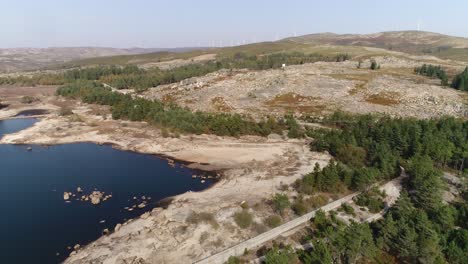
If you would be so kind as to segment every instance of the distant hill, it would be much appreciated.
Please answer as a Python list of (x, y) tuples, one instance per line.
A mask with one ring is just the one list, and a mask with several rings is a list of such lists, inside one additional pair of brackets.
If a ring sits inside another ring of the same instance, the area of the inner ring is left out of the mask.
[[(288, 38), (273, 42), (263, 42), (233, 47), (213, 48), (195, 48), (191, 47), (185, 48), (163, 49), (156, 48), (152, 49), (133, 48), (125, 49), (90, 47), (82, 47), (72, 48), (68, 47), (39, 49), (35, 48), (0, 49), (0, 72), (12, 72), (43, 69), (61, 69), (75, 67), (97, 65), (110, 65), (115, 64), (120, 65), (131, 64), (146, 65), (175, 60), (182, 60), (189, 61), (196, 57), (205, 55), (230, 56), (240, 52), (252, 55), (259, 55), (280, 52), (290, 52), (297, 51), (307, 53), (317, 53), (334, 56), (339, 53), (347, 53), (354, 56), (374, 56), (387, 54), (389, 50), (403, 52), (416, 55), (429, 55), (441, 58), (468, 62), (468, 39), (429, 32), (417, 31), (393, 31), (370, 34), (346, 34), (320, 33)], [(371, 50), (365, 47), (373, 47), (378, 49)]]
[(90, 58), (94, 58), (121, 55), (130, 55), (150, 53), (161, 52), (185, 52), (202, 48), (135, 48), (123, 49), (103, 47), (53, 47), (49, 48), (20, 48), (0, 49), (0, 72), (14, 72), (40, 69), (49, 66), (76, 60), (80, 60)]
[(416, 54), (428, 54), (442, 58), (468, 60), (468, 38), (450, 36), (437, 33), (421, 31), (392, 31), (370, 34), (345, 34), (323, 33), (306, 35), (284, 39), (283, 41), (290, 41), (303, 44), (320, 45), (345, 45), (374, 47)]

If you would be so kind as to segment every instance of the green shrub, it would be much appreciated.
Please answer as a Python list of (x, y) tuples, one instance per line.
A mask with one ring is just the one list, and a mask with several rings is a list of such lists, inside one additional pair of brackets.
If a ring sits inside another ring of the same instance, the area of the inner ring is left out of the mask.
[(186, 220), (188, 223), (197, 224), (201, 222), (208, 223), (212, 225), (213, 227), (217, 228), (219, 225), (213, 215), (213, 214), (206, 212), (199, 212), (201, 213), (192, 212), (187, 218)]
[(250, 227), (253, 221), (253, 217), (247, 210), (243, 210), (234, 214), (234, 219), (237, 225), (242, 228), (244, 229)]
[(384, 209), (384, 203), (382, 199), (381, 194), (371, 191), (367, 191), (369, 192), (364, 192), (358, 195), (355, 199), (355, 203), (360, 206), (366, 206), (369, 210), (369, 211), (373, 213), (377, 213)]
[(224, 263), (227, 264), (241, 264), (241, 262), (240, 258), (234, 256), (230, 256), (226, 262)]
[(40, 99), (30, 96), (23, 96), (21, 99), (21, 103), (26, 104), (30, 104), (34, 102), (39, 100)]
[(278, 193), (274, 195), (272, 199), (272, 203), (274, 210), (278, 212), (279, 213), (283, 213), (283, 211), (291, 205), (288, 197), (286, 194), (282, 194)]
[(265, 263), (268, 264), (286, 264), (295, 263), (296, 260), (297, 262), (297, 257), (295, 252), (293, 248), (290, 246), (288, 246), (281, 250), (277, 247), (275, 246), (266, 253), (265, 258)]
[(354, 208), (350, 205), (346, 203), (344, 203), (342, 204), (340, 209), (344, 211), (347, 214), (354, 216), (356, 215), (355, 212)]
[(282, 218), (280, 216), (276, 215), (272, 215), (268, 217), (264, 220), (264, 223), (271, 228), (274, 228), (282, 224)]
[(300, 216), (306, 214), (308, 210), (308, 209), (304, 201), (297, 201), (293, 203), (292, 208), (295, 213), (296, 214)]
[(328, 203), (328, 198), (325, 196), (320, 194), (315, 196), (314, 196), (307, 199), (306, 202), (310, 208), (315, 209), (323, 206)]

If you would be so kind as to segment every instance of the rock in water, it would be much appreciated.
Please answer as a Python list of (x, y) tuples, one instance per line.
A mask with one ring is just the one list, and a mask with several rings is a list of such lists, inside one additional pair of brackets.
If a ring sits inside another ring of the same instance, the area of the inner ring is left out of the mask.
[(78, 193), (82, 193), (83, 191), (81, 187), (77, 187), (77, 191)]
[(142, 209), (143, 208), (147, 205), (144, 203), (140, 203), (138, 206), (138, 208)]
[(70, 196), (68, 192), (64, 192), (63, 195), (63, 199), (66, 201), (70, 199)]
[(80, 248), (80, 244), (77, 244), (73, 247), (74, 249), (76, 251)]
[(96, 205), (100, 203), (103, 196), (103, 193), (102, 193), (98, 191), (93, 191), (89, 196), (90, 199), (92, 204)]
[(114, 229), (116, 233), (118, 231), (119, 231), (122, 225), (120, 223), (116, 225)]

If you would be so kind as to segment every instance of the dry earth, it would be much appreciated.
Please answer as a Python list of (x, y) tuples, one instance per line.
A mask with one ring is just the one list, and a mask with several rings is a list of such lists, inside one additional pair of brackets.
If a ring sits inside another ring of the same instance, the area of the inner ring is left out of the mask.
[[(431, 79), (413, 74), (413, 68), (422, 64), (415, 60), (387, 56), (374, 58), (382, 65), (382, 70), (376, 71), (368, 70), (369, 60), (363, 61), (361, 70), (357, 68), (357, 62), (351, 61), (340, 63), (319, 62), (311, 64), (288, 66), (283, 70), (250, 71), (244, 70), (222, 70), (202, 77), (188, 79), (175, 84), (159, 86), (144, 93), (143, 97), (175, 102), (195, 110), (233, 112), (255, 116), (276, 115), (292, 112), (298, 115), (324, 115), (340, 109), (354, 113), (384, 113), (394, 116), (403, 116), (425, 118), (447, 115), (466, 117), (468, 113), (466, 105), (467, 99), (466, 94), (440, 86), (438, 80)], [(461, 70), (459, 66), (454, 66), (455, 70)]]

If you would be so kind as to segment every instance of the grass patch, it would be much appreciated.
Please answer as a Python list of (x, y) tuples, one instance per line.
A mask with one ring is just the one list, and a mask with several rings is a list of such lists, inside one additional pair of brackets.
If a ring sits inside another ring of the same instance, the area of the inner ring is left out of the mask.
[(305, 96), (291, 92), (285, 94), (277, 95), (272, 99), (265, 102), (265, 105), (272, 108), (279, 108), (283, 109), (288, 112), (314, 113), (320, 113), (325, 110), (326, 106), (321, 104), (317, 104), (316, 100), (320, 99), (319, 97)]
[(386, 106), (390, 106), (399, 104), (400, 102), (399, 98), (399, 94), (394, 92), (382, 92), (384, 93), (370, 95), (364, 100), (369, 103), (382, 105)]
[(214, 228), (218, 228), (220, 226), (219, 225), (213, 215), (213, 214), (206, 212), (201, 212), (199, 213), (193, 212), (187, 217), (186, 222), (193, 224), (204, 223), (206, 223), (211, 224)]

